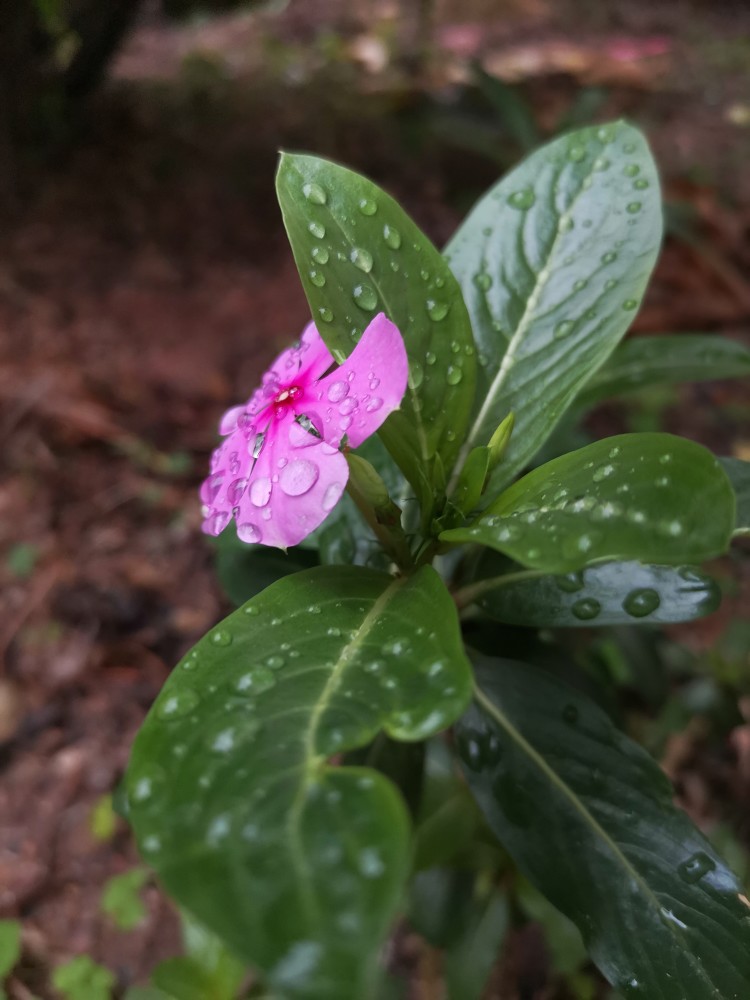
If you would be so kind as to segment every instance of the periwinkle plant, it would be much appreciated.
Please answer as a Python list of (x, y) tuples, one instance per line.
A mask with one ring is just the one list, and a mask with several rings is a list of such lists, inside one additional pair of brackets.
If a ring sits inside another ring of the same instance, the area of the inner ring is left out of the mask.
[[(748, 531), (748, 463), (718, 459), (696, 443), (663, 433), (625, 434), (534, 464), (558, 424), (611, 393), (671, 378), (722, 377), (750, 372), (750, 354), (720, 337), (649, 337), (618, 346), (636, 312), (657, 255), (662, 229), (658, 177), (640, 132), (620, 122), (565, 136), (538, 151), (481, 199), (441, 255), (392, 198), (362, 176), (313, 156), (283, 155), (276, 182), (284, 220), (314, 320), (298, 347), (282, 355), (248, 403), (224, 415), (221, 444), (203, 491), (207, 531), (220, 533), (219, 568), (239, 608), (192, 649), (174, 671), (136, 740), (127, 781), (130, 815), (143, 854), (176, 901), (251, 968), (269, 997), (344, 1000), (384, 996), (381, 945), (405, 909), (425, 936), (445, 946), (450, 997), (478, 998), (508, 921), (496, 871), (507, 855), (486, 845), (495, 837), (525, 877), (578, 926), (592, 960), (622, 994), (658, 1000), (750, 997), (750, 907), (737, 877), (673, 801), (671, 786), (657, 765), (583, 691), (588, 688), (563, 641), (551, 645), (549, 629), (686, 622), (717, 608), (719, 587), (695, 565), (726, 552), (734, 534)], [(460, 883), (461, 910), (437, 927), (438, 903), (420, 907), (419, 899), (448, 899)], [(481, 944), (461, 966), (454, 947), (482, 927)]]

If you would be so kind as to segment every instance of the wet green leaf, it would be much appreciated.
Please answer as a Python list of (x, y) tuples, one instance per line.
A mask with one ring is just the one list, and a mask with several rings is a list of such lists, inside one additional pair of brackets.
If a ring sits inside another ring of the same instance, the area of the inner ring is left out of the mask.
[(409, 385), (400, 410), (390, 416), (379, 432), (392, 455), (427, 507), (432, 501), (432, 463), (438, 451), (446, 468), (450, 468), (461, 444), (474, 397), (475, 357), (471, 327), (458, 283), (438, 251), (392, 198), (361, 175), (318, 157), (283, 154), (278, 172), (277, 191), (290, 242), (316, 325), (325, 342), (339, 359), (348, 356), (365, 327), (380, 310), (400, 328), (410, 361)]
[(727, 457), (718, 459), (729, 479), (736, 497), (736, 507), (735, 532), (744, 534), (750, 532), (750, 462), (734, 458)]
[(545, 575), (502, 584), (502, 577), (497, 577), (499, 586), (485, 593), (477, 603), (492, 617), (502, 622), (533, 627), (579, 627), (621, 624), (661, 624), (689, 621), (708, 615), (720, 607), (721, 590), (715, 581), (693, 566), (674, 567), (647, 565), (636, 562), (613, 562), (558, 576)]
[(499, 496), (475, 523), (443, 532), (440, 537), (447, 542), (478, 543), (499, 550), (525, 566), (550, 572), (577, 570), (593, 562), (635, 560), (669, 564), (697, 563), (723, 553), (728, 547), (734, 523), (734, 493), (717, 459), (701, 445), (669, 434), (624, 434), (603, 440), (556, 459), (530, 472)]
[(548, 437), (581, 388), (617, 345), (636, 313), (658, 252), (662, 229), (658, 174), (643, 136), (624, 122), (584, 129), (554, 141), (529, 157), (481, 199), (446, 248), (446, 256), (461, 286), (472, 323), (479, 353), (478, 384), (474, 414), (465, 449), (485, 443), (508, 411), (515, 411), (516, 427), (505, 459), (492, 476), (497, 487), (524, 467)]
[(673, 805), (673, 789), (654, 759), (619, 732), (597, 706), (550, 674), (507, 660), (484, 660), (477, 668), (479, 699), (457, 726), (457, 740), (468, 780), (492, 828), (525, 875), (563, 913), (577, 924), (592, 959), (623, 996), (651, 1000), (743, 1000), (750, 992), (750, 905), (738, 880), (687, 816)]
[(330, 757), (370, 743), (380, 730), (400, 740), (421, 740), (446, 727), (463, 709), (470, 694), (471, 672), (461, 643), (456, 610), (439, 576), (428, 566), (407, 580), (359, 567), (320, 567), (278, 581), (212, 630), (175, 669), (136, 740), (128, 776), (131, 817), (143, 853), (175, 899), (242, 958), (266, 972), (270, 986), (282, 996), (341, 1000), (372, 995), (378, 950), (400, 900), (409, 857), (407, 810), (392, 783), (367, 768), (329, 767)]

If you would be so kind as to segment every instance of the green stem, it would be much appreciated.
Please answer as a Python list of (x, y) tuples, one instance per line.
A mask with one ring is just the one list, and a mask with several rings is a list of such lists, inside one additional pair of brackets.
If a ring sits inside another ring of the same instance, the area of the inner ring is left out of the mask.
[(403, 570), (407, 570), (413, 567), (414, 561), (408, 542), (400, 524), (393, 527), (386, 526), (379, 522), (375, 511), (364, 495), (358, 488), (354, 477), (350, 476), (346, 488), (360, 513), (391, 559)]
[(548, 574), (540, 570), (524, 570), (502, 575), (478, 581), (454, 592), (453, 599), (459, 609), (464, 608), (473, 603), (487, 592), (509, 584), (529, 579), (535, 579)]

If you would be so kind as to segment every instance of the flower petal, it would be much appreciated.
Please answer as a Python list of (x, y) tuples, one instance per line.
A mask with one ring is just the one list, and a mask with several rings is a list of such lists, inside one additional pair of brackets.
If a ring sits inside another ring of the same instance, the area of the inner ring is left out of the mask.
[(294, 420), (291, 411), (287, 412), (269, 427), (264, 445), (250, 476), (248, 486), (239, 501), (236, 517), (238, 537), (244, 541), (286, 548), (297, 544), (319, 526), (338, 502), (348, 479), (348, 466), (345, 458), (339, 451), (302, 429)]
[(302, 333), (299, 344), (281, 353), (270, 366), (263, 380), (275, 393), (278, 389), (294, 385), (305, 386), (314, 382), (333, 364), (334, 360), (321, 338), (314, 323), (309, 323)]
[(318, 383), (317, 394), (325, 413), (323, 432), (326, 440), (337, 446), (346, 433), (350, 445), (355, 449), (378, 429), (390, 413), (399, 407), (406, 389), (408, 374), (408, 361), (403, 339), (398, 328), (381, 312), (369, 324), (351, 355), (340, 367)]

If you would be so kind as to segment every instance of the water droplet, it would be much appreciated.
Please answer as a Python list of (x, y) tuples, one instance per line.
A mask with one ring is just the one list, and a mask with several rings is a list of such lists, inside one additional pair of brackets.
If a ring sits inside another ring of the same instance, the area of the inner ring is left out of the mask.
[(634, 183), (634, 188), (638, 190), (645, 190), (650, 186), (648, 181), (644, 178), (638, 178)]
[(574, 725), (578, 722), (579, 712), (577, 706), (571, 703), (567, 705), (563, 708), (562, 715), (563, 720), (569, 725)]
[(642, 207), (642, 203), (638, 201), (630, 202), (626, 207), (626, 211), (630, 214), (636, 214), (640, 211)]
[(332, 322), (334, 317), (332, 312), (329, 308), (325, 307), (321, 307), (317, 310), (320, 317), (324, 322), (328, 323)]
[(553, 333), (554, 339), (561, 339), (569, 335), (574, 328), (574, 322), (570, 320), (561, 320), (555, 327)]
[(568, 150), (568, 157), (572, 162), (577, 163), (581, 162), (586, 157), (586, 152), (583, 147), (574, 145)]
[(365, 407), (366, 412), (374, 412), (381, 408), (383, 404), (383, 400), (378, 397), (372, 397), (367, 403)]
[(330, 511), (336, 506), (343, 492), (344, 486), (338, 483), (332, 483), (327, 488), (320, 503), (325, 511)]
[(486, 291), (492, 286), (492, 277), (486, 272), (482, 271), (475, 274), (473, 281), (476, 286), (481, 290)]
[(327, 199), (326, 193), (322, 187), (316, 183), (313, 182), (304, 184), (302, 189), (304, 197), (313, 204), (318, 205), (322, 205), (326, 203)]
[(144, 853), (156, 854), (161, 848), (161, 839), (155, 835), (148, 835), (142, 840), (141, 847)]
[(413, 362), (410, 366), (410, 379), (412, 387), (416, 389), (420, 387), (424, 379), (424, 372), (422, 366), (417, 362)]
[(339, 403), (348, 395), (350, 387), (347, 381), (340, 380), (331, 384), (327, 392), (327, 397), (330, 402), (335, 403)]
[(260, 612), (258, 606), (253, 604), (250, 604), (245, 607), (244, 612), (247, 616), (254, 617), (258, 616)]
[(664, 907), (660, 908), (660, 918), (664, 924), (668, 926), (671, 925), (676, 926), (682, 930), (686, 930), (688, 929), (687, 925), (674, 914), (674, 912)]
[(678, 873), (683, 880), (689, 884), (695, 884), (702, 878), (716, 869), (716, 864), (705, 852), (699, 851), (694, 854), (684, 862), (678, 866)]
[(285, 663), (285, 661), (283, 657), (279, 655), (271, 655), (265, 661), (267, 666), (273, 670), (277, 670), (283, 667)]
[(261, 477), (251, 482), (250, 493), (250, 500), (253, 505), (260, 508), (265, 506), (269, 501), (272, 489), (272, 484), (270, 478), (266, 477)]
[(560, 220), (558, 224), (558, 231), (563, 234), (571, 231), (574, 227), (574, 220), (569, 216), (563, 216)]
[(309, 270), (309, 277), (311, 282), (314, 286), (319, 288), (323, 287), (326, 283), (326, 279), (324, 275), (320, 272), (315, 270)]
[(326, 231), (324, 226), (318, 222), (314, 221), (309, 223), (308, 227), (308, 231), (316, 238), (321, 239), (325, 237)]
[(573, 604), (571, 610), (573, 615), (580, 620), (590, 620), (596, 618), (600, 612), (601, 606), (599, 602), (593, 598), (582, 598)]
[(361, 874), (366, 878), (371, 879), (380, 877), (385, 871), (385, 865), (381, 856), (377, 850), (373, 848), (367, 848), (360, 851), (358, 867)]
[(435, 364), (437, 359), (435, 352), (427, 351), (425, 357), (425, 361), (427, 365), (431, 366)]
[(262, 533), (258, 526), (249, 522), (237, 524), (237, 534), (239, 539), (245, 543), (256, 544), (260, 542), (262, 537)]
[(463, 375), (462, 370), (456, 366), (450, 365), (447, 370), (446, 375), (446, 380), (448, 384), (453, 386), (457, 385), (461, 382)]
[(637, 300), (632, 299), (628, 299), (623, 302), (622, 307), (625, 311), (631, 311), (635, 310), (638, 306)]
[(325, 247), (316, 245), (313, 248), (311, 252), (312, 259), (317, 263), (323, 265), (327, 264), (329, 259), (329, 252)]
[(375, 202), (366, 198), (359, 199), (358, 205), (360, 212), (364, 215), (369, 217), (374, 215), (377, 211), (377, 206)]
[(581, 590), (584, 585), (583, 571), (577, 571), (555, 577), (555, 583), (559, 589), (567, 593), (573, 593)]
[(222, 753), (230, 751), (235, 746), (235, 732), (233, 728), (228, 728), (217, 734), (211, 743), (211, 749)]
[(300, 496), (308, 492), (315, 484), (319, 476), (319, 467), (311, 461), (304, 459), (294, 459), (281, 471), (279, 483), (284, 493), (291, 497)]
[(530, 208), (535, 204), (536, 198), (532, 188), (526, 188), (513, 193), (508, 197), (507, 202), (510, 206), (520, 210), (525, 210)]
[(199, 698), (195, 691), (190, 688), (182, 688), (159, 699), (156, 710), (157, 718), (164, 720), (171, 720), (183, 717), (191, 712), (198, 704)]
[(361, 271), (368, 273), (372, 270), (373, 262), (372, 256), (367, 250), (360, 248), (354, 248), (350, 253), (350, 261)]
[(365, 311), (374, 311), (378, 303), (378, 298), (377, 294), (373, 288), (366, 284), (359, 284), (353, 290), (353, 297), (356, 304)]
[(438, 322), (443, 320), (447, 315), (449, 311), (449, 305), (443, 302), (429, 299), (426, 302), (427, 313), (432, 320)]
[(614, 262), (617, 258), (617, 254), (613, 250), (602, 255), (601, 259), (602, 263), (607, 264)]
[(216, 536), (222, 532), (229, 522), (231, 518), (231, 514), (226, 511), (215, 511), (209, 518), (206, 526), (209, 534)]
[(245, 695), (250, 695), (259, 694), (273, 687), (276, 683), (276, 678), (273, 672), (269, 669), (265, 667), (258, 667), (240, 676), (235, 685), (235, 691), (240, 694)]
[(215, 646), (225, 647), (231, 645), (233, 641), (232, 633), (226, 629), (217, 629), (210, 635), (210, 640)]
[(635, 177), (640, 171), (640, 166), (634, 163), (631, 163), (626, 165), (623, 169), (623, 174), (628, 177)]
[(601, 172), (606, 170), (610, 167), (611, 163), (607, 158), (603, 157), (598, 157), (594, 162), (593, 166), (594, 170)]
[(633, 617), (640, 618), (644, 617), (654, 612), (660, 605), (660, 596), (656, 591), (650, 588), (642, 588), (631, 591), (626, 597), (623, 602), (623, 607), (626, 612)]
[(604, 288), (608, 291), (615, 287), (618, 282), (614, 279), (608, 279), (605, 283)]
[(597, 130), (597, 137), (602, 144), (607, 144), (613, 141), (615, 134), (614, 126), (603, 126)]
[(612, 464), (606, 464), (596, 469), (592, 477), (594, 482), (600, 482), (614, 474), (616, 467)]
[(397, 229), (386, 224), (383, 228), (383, 236), (386, 243), (391, 249), (399, 249), (402, 241), (401, 236)]

